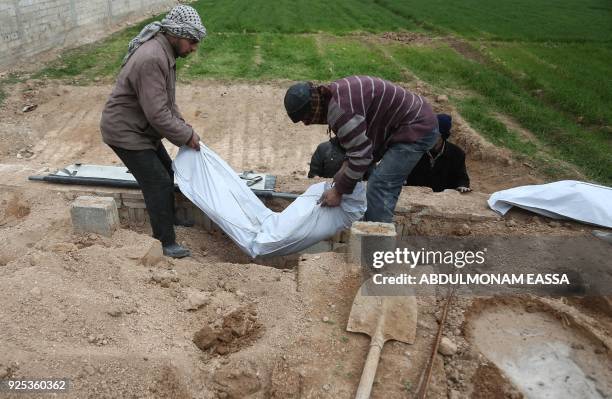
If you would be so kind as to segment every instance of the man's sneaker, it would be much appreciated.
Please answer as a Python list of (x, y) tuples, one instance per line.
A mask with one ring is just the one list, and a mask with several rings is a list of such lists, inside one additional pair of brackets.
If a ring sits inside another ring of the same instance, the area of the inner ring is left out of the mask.
[(190, 251), (186, 248), (178, 244), (175, 243), (167, 246), (163, 246), (163, 254), (166, 256), (174, 258), (182, 258), (187, 257), (191, 255)]

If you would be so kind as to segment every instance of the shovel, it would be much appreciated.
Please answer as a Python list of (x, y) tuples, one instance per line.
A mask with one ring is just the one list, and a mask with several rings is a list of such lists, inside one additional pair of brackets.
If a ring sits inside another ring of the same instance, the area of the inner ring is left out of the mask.
[(368, 279), (361, 287), (355, 297), (352, 307), (346, 331), (368, 334), (371, 338), (371, 342), (369, 351), (355, 399), (369, 399), (381, 352), (385, 342), (389, 340), (394, 340), (413, 345), (416, 336), (417, 318), (417, 302), (413, 293), (407, 291), (396, 293), (392, 296), (383, 296), (367, 295), (368, 286), (372, 286), (372, 282)]

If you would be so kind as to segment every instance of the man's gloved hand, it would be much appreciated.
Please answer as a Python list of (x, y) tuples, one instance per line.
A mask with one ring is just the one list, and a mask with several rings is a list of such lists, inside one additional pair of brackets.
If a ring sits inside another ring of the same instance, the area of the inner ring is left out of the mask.
[(200, 147), (199, 142), (200, 142), (200, 138), (194, 131), (190, 139), (186, 144), (187, 145), (191, 148), (197, 151), (200, 151)]
[(335, 187), (334, 187), (325, 191), (320, 198), (318, 202), (324, 207), (336, 207), (340, 205), (342, 197), (342, 194), (337, 191)]
[(457, 187), (456, 190), (461, 193), (467, 193), (472, 191), (472, 189), (468, 187), (459, 186), (461, 187)]

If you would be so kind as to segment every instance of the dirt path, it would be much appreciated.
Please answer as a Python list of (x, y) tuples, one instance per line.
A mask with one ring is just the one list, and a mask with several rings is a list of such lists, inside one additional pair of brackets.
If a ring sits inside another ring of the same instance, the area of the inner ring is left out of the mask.
[[(288, 120), (282, 107), (282, 99), (285, 89), (279, 86), (261, 85), (228, 85), (212, 83), (193, 85), (180, 85), (177, 95), (182, 113), (206, 143), (237, 170), (252, 169), (289, 176), (294, 172), (304, 174), (307, 169), (311, 153), (318, 143), (326, 139), (325, 127), (307, 128), (295, 125)], [(100, 112), (111, 90), (111, 86), (95, 86), (81, 87), (50, 84), (43, 87), (31, 84), (16, 86), (1, 112), (2, 116), (1, 128), (3, 133), (0, 149), (3, 163), (13, 163), (20, 159), (34, 165), (55, 168), (74, 162), (109, 164), (116, 162), (116, 157), (108, 147), (102, 143), (99, 131)], [(24, 104), (34, 103), (38, 106), (33, 112), (21, 113)], [(25, 148), (34, 154), (28, 154), (25, 150), (23, 158), (18, 158), (17, 153)], [(172, 154), (176, 153), (177, 148), (166, 142)]]
[[(178, 86), (177, 99), (185, 118), (201, 136), (202, 140), (237, 170), (254, 170), (275, 174), (288, 191), (301, 191), (312, 182), (306, 179), (310, 158), (317, 144), (328, 139), (325, 126), (306, 126), (290, 123), (282, 105), (285, 88), (282, 84), (252, 85), (209, 82)], [(119, 163), (116, 157), (101, 140), (99, 129), (100, 113), (112, 86), (70, 86), (49, 82), (30, 81), (13, 87), (11, 95), (0, 110), (0, 163), (23, 163), (34, 168), (49, 168), (53, 170), (76, 162), (111, 165)], [(508, 153), (488, 144), (445, 104), (436, 104), (437, 112), (451, 112), (455, 120), (453, 139), (465, 148), (468, 155), (468, 166), (474, 188), (482, 192), (491, 192), (504, 188), (541, 181), (529, 168), (512, 162)], [(30, 112), (25, 113), (21, 110), (30, 103), (38, 107)], [(177, 148), (166, 142), (166, 146), (173, 156)]]

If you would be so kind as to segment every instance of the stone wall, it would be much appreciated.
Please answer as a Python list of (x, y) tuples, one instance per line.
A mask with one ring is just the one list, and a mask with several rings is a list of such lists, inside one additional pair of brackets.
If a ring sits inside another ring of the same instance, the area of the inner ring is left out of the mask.
[(115, 30), (128, 21), (136, 21), (150, 17), (153, 13), (167, 11), (175, 4), (176, 0), (0, 0), (0, 69), (6, 68), (20, 61), (49, 50), (69, 47), (99, 38)]

